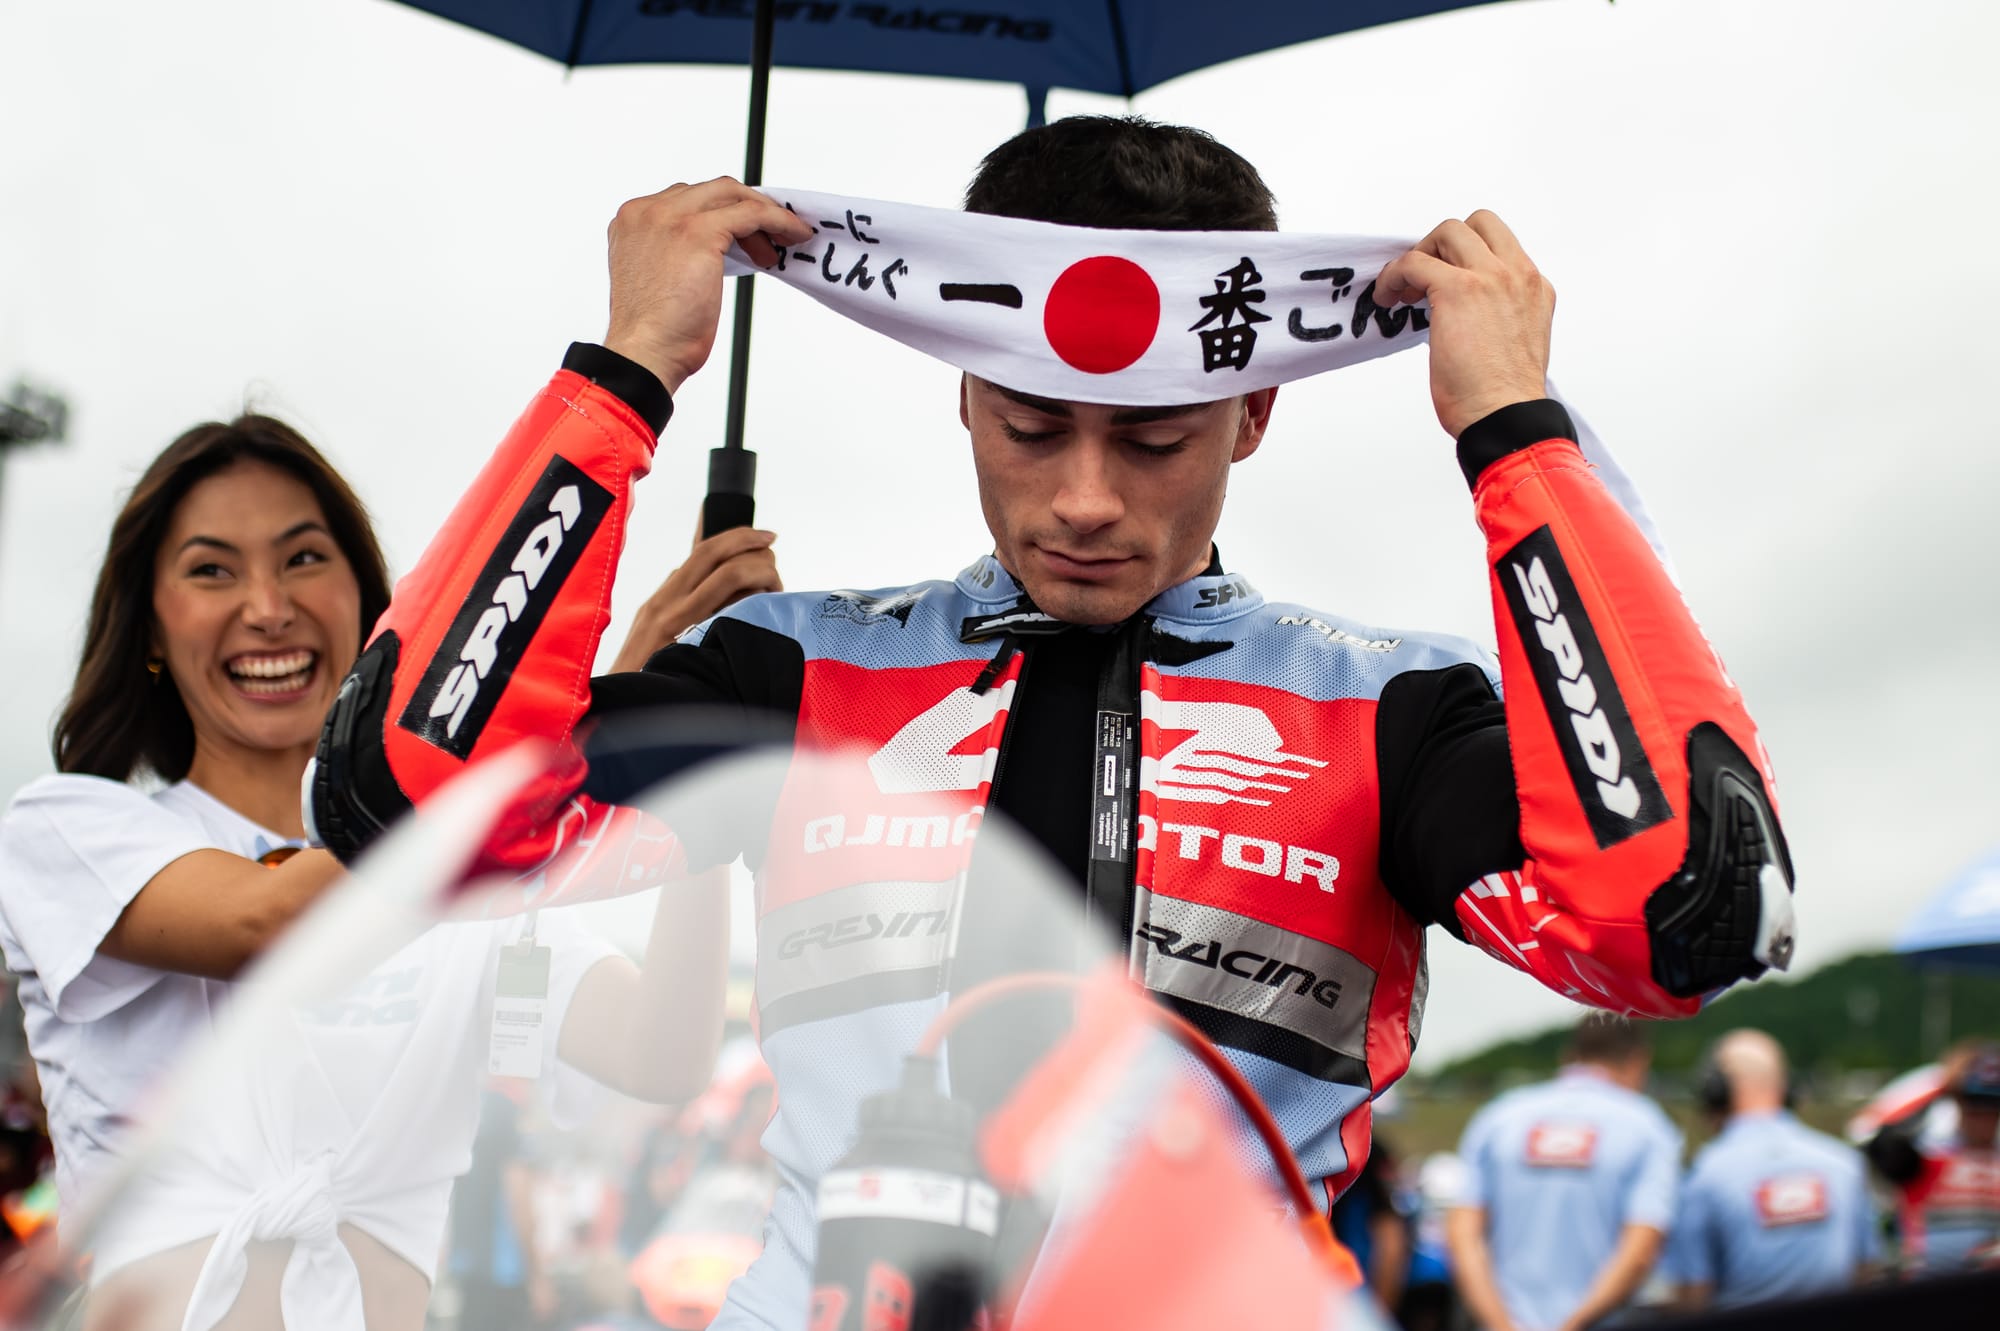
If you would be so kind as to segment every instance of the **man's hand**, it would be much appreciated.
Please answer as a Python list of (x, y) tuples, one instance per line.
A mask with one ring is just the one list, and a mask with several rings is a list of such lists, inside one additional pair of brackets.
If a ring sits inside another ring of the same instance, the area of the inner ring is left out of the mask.
[(1483, 1207), (1454, 1206), (1446, 1214), (1446, 1236), (1454, 1276), (1460, 1295), (1475, 1324), (1487, 1331), (1516, 1331), (1499, 1289), (1486, 1236), (1487, 1215)]
[(1433, 403), (1442, 425), (1454, 439), (1470, 424), (1505, 406), (1544, 398), (1555, 294), (1505, 224), (1491, 211), (1479, 210), (1463, 220), (1444, 221), (1416, 246), (1388, 264), (1377, 279), (1375, 301), (1384, 307), (1430, 300), (1430, 375)]
[(1585, 1331), (1621, 1308), (1643, 1284), (1661, 1254), (1665, 1236), (1663, 1230), (1647, 1224), (1628, 1222), (1622, 1229), (1613, 1253), (1596, 1273), (1580, 1304), (1563, 1323), (1557, 1331)]
[(622, 204), (609, 228), (610, 324), (603, 345), (654, 372), (671, 394), (705, 362), (713, 348), (721, 309), (724, 254), (735, 241), (752, 261), (767, 268), (778, 260), (773, 244), (796, 245), (811, 236), (811, 227), (769, 197), (726, 176), (698, 185), (676, 184), (659, 193)]
[(691, 554), (643, 604), (610, 670), (614, 673), (641, 669), (652, 654), (678, 637), (680, 633), (750, 594), (783, 590), (773, 550), (774, 532), (738, 527), (704, 539), (698, 524)]

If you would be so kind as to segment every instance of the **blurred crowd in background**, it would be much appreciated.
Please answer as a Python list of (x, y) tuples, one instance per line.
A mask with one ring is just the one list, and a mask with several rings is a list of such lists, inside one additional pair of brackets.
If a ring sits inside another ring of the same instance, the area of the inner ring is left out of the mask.
[[(1556, 1078), (1515, 1082), (1481, 1101), (1439, 1093), (1419, 1080), (1381, 1098), (1373, 1155), (1332, 1214), (1337, 1235), (1357, 1254), (1372, 1295), (1405, 1331), (1656, 1321), (1695, 1309), (1766, 1304), (2000, 1264), (2000, 1040), (1961, 1039), (1939, 1059), (1887, 1080), (1864, 1102), (1805, 1090), (1774, 1039), (1745, 1028), (1716, 1041), (1692, 1077), (1654, 1074), (1649, 1027), (1592, 1014), (1571, 1034)], [(588, 1327), (700, 1331), (718, 1312), (729, 1284), (756, 1258), (775, 1179), (760, 1142), (774, 1102), (771, 1080), (739, 1012), (710, 1087), (688, 1105), (654, 1106), (620, 1098), (589, 1135), (558, 1131), (526, 1081), (495, 1076), (484, 1093), (471, 1171), (457, 1181), (431, 1325), (441, 1331), (578, 1331)], [(10, 988), (0, 1118), (0, 1205), (9, 1257), (54, 1219), (53, 1156)]]

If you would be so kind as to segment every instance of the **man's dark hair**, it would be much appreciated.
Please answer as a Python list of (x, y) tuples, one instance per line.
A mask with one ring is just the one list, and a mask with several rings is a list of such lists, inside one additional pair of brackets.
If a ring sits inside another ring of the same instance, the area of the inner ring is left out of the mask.
[(1651, 1041), (1646, 1027), (1621, 1016), (1605, 1013), (1593, 1013), (1581, 1022), (1567, 1044), (1570, 1061), (1605, 1064), (1621, 1064), (1650, 1051)]
[(966, 211), (1085, 227), (1161, 230), (1277, 230), (1275, 198), (1251, 164), (1201, 130), (1152, 122), (1136, 116), (1079, 116), (1023, 131), (986, 154), (965, 198)]

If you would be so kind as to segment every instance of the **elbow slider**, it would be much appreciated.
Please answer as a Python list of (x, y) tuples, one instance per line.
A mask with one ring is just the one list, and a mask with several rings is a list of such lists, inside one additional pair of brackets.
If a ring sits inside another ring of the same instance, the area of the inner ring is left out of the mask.
[(1649, 897), (1645, 908), (1655, 983), (1672, 995), (1691, 998), (1764, 973), (1768, 968), (1788, 969), (1794, 948), (1793, 875), (1787, 846), (1757, 767), (1718, 725), (1705, 721), (1689, 733), (1687, 752), (1689, 776), (1689, 829), (1687, 855), (1679, 869)]

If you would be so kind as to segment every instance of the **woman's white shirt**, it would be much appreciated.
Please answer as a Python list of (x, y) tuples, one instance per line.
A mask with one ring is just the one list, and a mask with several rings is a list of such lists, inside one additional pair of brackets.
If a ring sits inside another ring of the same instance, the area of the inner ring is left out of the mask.
[[(217, 1111), (143, 1192), (126, 1204), (95, 1241), (95, 1277), (184, 1242), (219, 1234), (187, 1324), (204, 1327), (234, 1296), (241, 1245), (260, 1238), (295, 1238), (294, 1263), (317, 1268), (319, 1293), (354, 1277), (330, 1230), (339, 1222), (355, 1223), (429, 1276), (441, 1245), (451, 1181), (469, 1165), (500, 948), (523, 935), (525, 920), (448, 923), (426, 931), (379, 965), (338, 1002), (293, 1014), (299, 1037), (272, 1052), (243, 1084), (215, 1097)], [(127, 785), (88, 777), (54, 776), (24, 788), (0, 824), (0, 946), (17, 975), (57, 1153), (60, 1201), (70, 1207), (110, 1157), (138, 1097), (239, 986), (122, 963), (95, 953), (106, 932), (138, 890), (165, 865), (194, 850), (214, 848), (253, 858), (285, 842), (185, 782), (149, 796)], [(582, 975), (615, 951), (556, 911), (538, 917), (536, 942), (552, 947), (542, 1070), (558, 1108), (581, 1092), (581, 1075), (555, 1064), (556, 1033)]]
[(38, 1066), (56, 1156), (59, 1204), (70, 1211), (114, 1144), (141, 1092), (172, 1063), (191, 1035), (207, 1029), (214, 1007), (230, 992), (230, 983), (164, 971), (97, 955), (106, 934), (141, 888), (171, 862), (197, 850), (218, 849), (253, 859), (287, 842), (184, 781), (149, 795), (129, 785), (90, 776), (56, 775), (36, 780), (19, 793), (0, 822), (0, 948), (18, 980), (29, 1046)]

